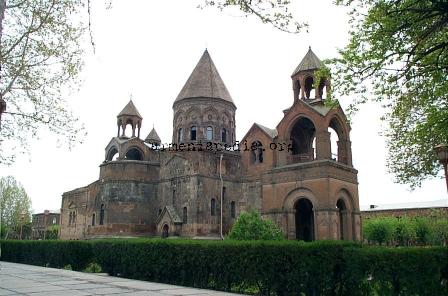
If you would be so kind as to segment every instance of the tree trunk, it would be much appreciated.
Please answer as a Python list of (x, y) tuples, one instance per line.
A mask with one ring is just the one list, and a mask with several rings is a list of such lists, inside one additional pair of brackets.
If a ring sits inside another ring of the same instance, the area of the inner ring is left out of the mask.
[[(1, 54), (2, 43), (1, 42), (2, 34), (3, 22), (6, 6), (6, 0), (0, 0), (0, 54)], [(3, 112), (4, 112), (6, 108), (6, 104), (0, 93), (0, 131), (1, 129), (1, 116)], [(2, 59), (0, 55), (0, 70), (1, 72), (1, 69)], [(1, 76), (0, 78), (1, 80)]]

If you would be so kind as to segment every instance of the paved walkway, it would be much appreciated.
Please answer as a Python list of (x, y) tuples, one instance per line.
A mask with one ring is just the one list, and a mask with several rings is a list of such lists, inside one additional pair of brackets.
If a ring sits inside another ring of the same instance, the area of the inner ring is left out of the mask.
[(0, 296), (7, 295), (19, 295), (48, 296), (59, 295), (63, 296), (82, 295), (111, 295), (115, 296), (124, 295), (129, 296), (133, 295), (140, 296), (182, 295), (219, 296), (234, 296), (239, 294), (234, 294), (165, 284), (141, 281), (127, 279), (65, 270), (13, 263), (5, 262), (0, 261)]

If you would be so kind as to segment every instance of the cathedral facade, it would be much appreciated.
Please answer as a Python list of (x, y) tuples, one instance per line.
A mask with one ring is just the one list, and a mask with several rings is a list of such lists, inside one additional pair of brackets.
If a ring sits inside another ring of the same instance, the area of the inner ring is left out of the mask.
[[(315, 82), (315, 72), (322, 64), (310, 48), (291, 76), (294, 96), (293, 104), (283, 111), (283, 118), (274, 129), (255, 123), (241, 140), (237, 141), (235, 130), (236, 107), (209, 54), (206, 50), (173, 104), (173, 133), (170, 145), (163, 144), (154, 128), (144, 140), (140, 137), (142, 117), (131, 100), (117, 116), (117, 136), (112, 138), (105, 150), (105, 160), (100, 166), (100, 175), (98, 180), (84, 187), (65, 192), (62, 197), (60, 228), (60, 239), (85, 239), (122, 236), (144, 236), (219, 237), (226, 234), (241, 213), (253, 209), (280, 226), (286, 238), (306, 241), (328, 239), (360, 240), (360, 219), (357, 172), (353, 167), (351, 155), (350, 127), (340, 106), (328, 107), (324, 104), (324, 94), (330, 89), (330, 79), (321, 79), (320, 83)], [(337, 153), (332, 154), (330, 128), (337, 136)]]

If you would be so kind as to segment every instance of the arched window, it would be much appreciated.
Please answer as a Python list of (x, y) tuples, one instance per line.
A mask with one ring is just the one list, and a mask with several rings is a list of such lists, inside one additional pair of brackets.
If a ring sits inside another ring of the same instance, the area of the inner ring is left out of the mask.
[(197, 128), (196, 126), (192, 126), (190, 130), (190, 140), (196, 140), (197, 136)]
[(178, 141), (180, 144), (183, 140), (183, 129), (181, 128), (179, 128), (178, 133)]
[(134, 147), (134, 148), (129, 149), (126, 153), (125, 158), (127, 160), (139, 160), (139, 161), (143, 160), (143, 153), (138, 149)]
[(100, 220), (99, 225), (104, 225), (104, 215), (105, 213), (104, 204), (101, 204), (100, 211)]
[(210, 141), (214, 140), (213, 139), (213, 128), (210, 126), (208, 126), (206, 130), (206, 139)]
[(313, 85), (314, 81), (312, 77), (307, 77), (305, 80), (305, 87), (304, 92), (305, 90), (305, 95), (306, 99), (310, 99), (313, 98), (314, 94), (314, 92)]
[(235, 203), (233, 200), (230, 205), (231, 205), (231, 212), (230, 210), (231, 214), (231, 218), (235, 218), (236, 215), (235, 210)]
[(184, 207), (183, 210), (183, 223), (186, 224), (187, 222), (187, 207)]
[(263, 146), (261, 142), (260, 141), (256, 141), (251, 144), (251, 162), (254, 163), (263, 163), (264, 156), (263, 155)]
[(294, 160), (299, 162), (304, 161), (309, 161), (314, 159), (314, 150), (313, 146), (315, 135), (315, 129), (314, 125), (310, 119), (304, 118), (300, 118), (294, 125), (291, 131), (290, 137), (292, 142), (292, 154), (298, 157)]
[(211, 201), (211, 216), (215, 216), (216, 214), (216, 202), (214, 198), (212, 198)]
[(105, 160), (110, 161), (116, 160), (116, 159), (118, 156), (118, 151), (116, 147), (114, 147), (108, 152), (107, 159)]
[(94, 226), (95, 226), (95, 221), (96, 223), (95, 218), (95, 213), (93, 213), (92, 216), (92, 221), (91, 225)]
[(225, 128), (224, 127), (221, 131), (221, 142), (227, 142), (227, 132)]
[(343, 240), (348, 238), (347, 237), (347, 236), (345, 228), (345, 223), (346, 207), (344, 201), (341, 199), (340, 198), (337, 202), (336, 206), (338, 210), (339, 222), (339, 239)]
[(162, 212), (162, 210), (160, 207), (158, 210), (158, 216), (160, 216)]

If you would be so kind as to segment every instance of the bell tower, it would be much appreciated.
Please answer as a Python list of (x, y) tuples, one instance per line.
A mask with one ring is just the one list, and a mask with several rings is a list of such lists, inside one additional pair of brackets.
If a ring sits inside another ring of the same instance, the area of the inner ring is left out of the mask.
[(330, 82), (328, 78), (325, 78), (317, 85), (315, 74), (316, 70), (320, 68), (323, 64), (320, 60), (311, 49), (310, 46), (308, 51), (300, 63), (296, 68), (291, 76), (293, 84), (294, 96), (294, 100), (295, 102), (300, 99), (309, 102), (321, 102), (325, 97), (325, 92), (330, 92)]
[[(126, 137), (125, 132), (127, 124), (130, 124), (132, 129), (132, 138), (136, 136), (135, 132), (137, 128), (137, 137), (140, 137), (140, 132), (142, 121), (142, 117), (139, 113), (131, 99), (128, 104), (124, 108), (117, 116), (117, 120), (118, 132), (117, 137)], [(120, 134), (120, 128), (122, 133)]]

